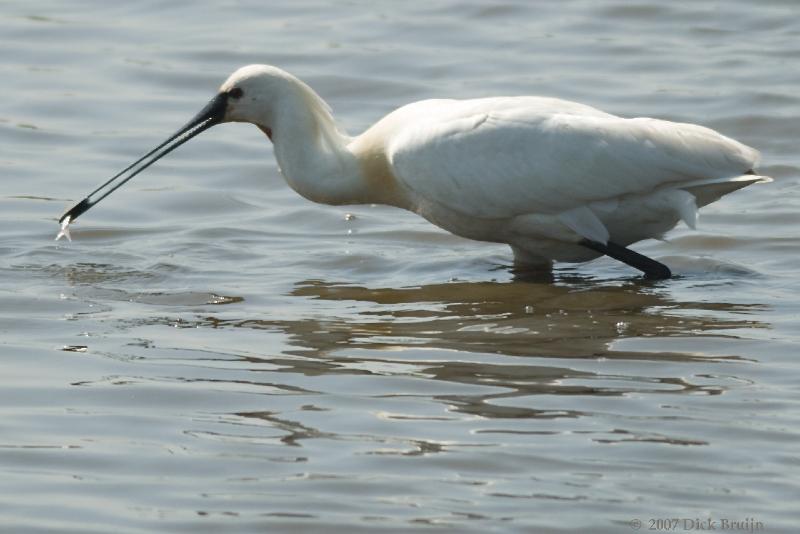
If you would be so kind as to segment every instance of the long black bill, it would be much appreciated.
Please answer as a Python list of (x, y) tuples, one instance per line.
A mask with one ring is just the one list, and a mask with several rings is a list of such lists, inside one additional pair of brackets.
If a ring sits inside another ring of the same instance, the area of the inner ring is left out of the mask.
[(65, 220), (72, 222), (81, 215), (145, 169), (167, 154), (207, 129), (221, 122), (224, 118), (228, 97), (227, 93), (219, 93), (188, 123), (165, 141), (102, 184), (69, 210), (58, 221), (63, 224)]

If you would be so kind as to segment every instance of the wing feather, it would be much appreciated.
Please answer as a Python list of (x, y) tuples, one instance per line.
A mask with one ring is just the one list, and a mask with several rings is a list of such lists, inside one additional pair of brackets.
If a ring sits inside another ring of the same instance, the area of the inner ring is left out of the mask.
[(482, 218), (503, 218), (532, 213), (556, 214), (593, 203), (613, 200), (626, 195), (645, 194), (662, 186), (706, 178), (736, 177), (752, 169), (759, 156), (755, 150), (705, 127), (647, 118), (623, 119), (580, 104), (553, 99), (530, 97), (510, 97), (465, 101), (437, 101), (435, 106), (424, 103), (425, 114), (407, 108), (403, 126), (387, 148), (387, 154), (396, 177), (417, 194), (467, 215)]

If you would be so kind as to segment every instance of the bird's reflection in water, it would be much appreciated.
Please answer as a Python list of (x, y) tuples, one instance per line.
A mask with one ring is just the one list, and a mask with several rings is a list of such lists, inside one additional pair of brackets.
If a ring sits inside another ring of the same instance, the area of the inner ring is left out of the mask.
[[(697, 444), (683, 435), (662, 435), (637, 425), (640, 418), (675, 417), (658, 407), (691, 405), (694, 395), (718, 395), (744, 382), (739, 376), (742, 361), (753, 356), (745, 350), (738, 351), (740, 336), (769, 325), (759, 321), (763, 305), (680, 301), (671, 297), (671, 287), (632, 279), (604, 282), (559, 274), (554, 281), (454, 282), (403, 288), (373, 287), (316, 280), (298, 281), (273, 309), (254, 304), (249, 299), (202, 292), (147, 295), (100, 291), (94, 298), (172, 307), (179, 315), (138, 317), (119, 326), (138, 341), (108, 356), (158, 366), (156, 376), (145, 366), (131, 383), (147, 379), (192, 387), (266, 395), (256, 409), (235, 409), (222, 416), (210, 415), (207, 431), (194, 433), (213, 439), (248, 440), (258, 436), (281, 445), (302, 446), (304, 440), (319, 438), (349, 441), (375, 454), (426, 454), (447, 450), (445, 435), (433, 430), (469, 424), (469, 435), (548, 434), (563, 432), (566, 421), (571, 432), (587, 432), (599, 443), (634, 440), (687, 445)], [(354, 415), (351, 394), (360, 408), (384, 421), (392, 420), (392, 430), (377, 433), (336, 423)], [(617, 340), (650, 340), (657, 349), (639, 352), (615, 348)], [(608, 411), (615, 419), (595, 430), (591, 423)], [(276, 461), (305, 461), (300, 453)], [(691, 353), (680, 341), (693, 340)], [(253, 429), (253, 435), (240, 433), (243, 427)], [(720, 344), (733, 350), (721, 353)], [(637, 415), (627, 420), (627, 409)]]
[(315, 317), (283, 323), (269, 322), (287, 332), (303, 354), (330, 355), (346, 347), (394, 350), (420, 346), (469, 353), (497, 353), (506, 355), (569, 358), (665, 358), (683, 360), (704, 357), (690, 354), (632, 354), (609, 350), (609, 344), (622, 337), (725, 336), (728, 330), (765, 326), (757, 320), (730, 316), (761, 309), (759, 305), (743, 304), (673, 301), (657, 287), (637, 282), (606, 286), (591, 285), (576, 277), (560, 284), (542, 283), (457, 282), (399, 289), (340, 285), (311, 280), (298, 284), (291, 295), (318, 300)]
[[(285, 332), (292, 348), (277, 356), (247, 354), (240, 358), (256, 363), (269, 362), (281, 371), (315, 376), (340, 373), (382, 376), (403, 376), (459, 384), (492, 387), (492, 392), (473, 395), (436, 395), (450, 410), (494, 418), (547, 418), (579, 416), (580, 410), (555, 410), (497, 404), (492, 400), (535, 395), (604, 396), (657, 393), (719, 394), (727, 385), (708, 381), (694, 384), (687, 376), (641, 375), (641, 371), (603, 371), (602, 359), (675, 364), (696, 362), (706, 365), (743, 359), (738, 355), (715, 356), (698, 352), (669, 351), (669, 338), (690, 336), (711, 343), (723, 336), (734, 340), (741, 330), (766, 326), (753, 318), (761, 306), (724, 303), (672, 301), (663, 287), (636, 281), (619, 281), (612, 285), (599, 285), (586, 279), (561, 277), (557, 283), (521, 282), (455, 282), (404, 288), (375, 288), (308, 280), (296, 284), (290, 295), (303, 300), (304, 315), (293, 319), (231, 317), (230, 313), (198, 319), (201, 326), (234, 330), (247, 329)], [(613, 350), (613, 341), (626, 338), (651, 338), (664, 340), (663, 352), (637, 352)]]

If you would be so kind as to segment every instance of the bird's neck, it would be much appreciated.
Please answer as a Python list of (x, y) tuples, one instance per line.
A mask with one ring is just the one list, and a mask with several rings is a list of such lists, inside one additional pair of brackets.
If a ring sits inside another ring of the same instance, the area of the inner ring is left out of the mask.
[(338, 130), (327, 106), (320, 97), (307, 87), (284, 97), (273, 119), (274, 124), (269, 128), (280, 170), (289, 185), (301, 195), (312, 201), (328, 204), (353, 204), (373, 202), (368, 185), (364, 179), (358, 159), (347, 149), (350, 138)]

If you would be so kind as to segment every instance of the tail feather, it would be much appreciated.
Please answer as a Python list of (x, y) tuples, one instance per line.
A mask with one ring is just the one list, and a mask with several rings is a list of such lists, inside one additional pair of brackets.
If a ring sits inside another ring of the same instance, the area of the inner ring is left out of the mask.
[(752, 174), (747, 174), (736, 177), (706, 179), (686, 183), (679, 186), (679, 189), (689, 192), (695, 197), (696, 201), (697, 207), (702, 207), (715, 201), (725, 195), (742, 188), (755, 183), (764, 183), (771, 182), (773, 178)]

